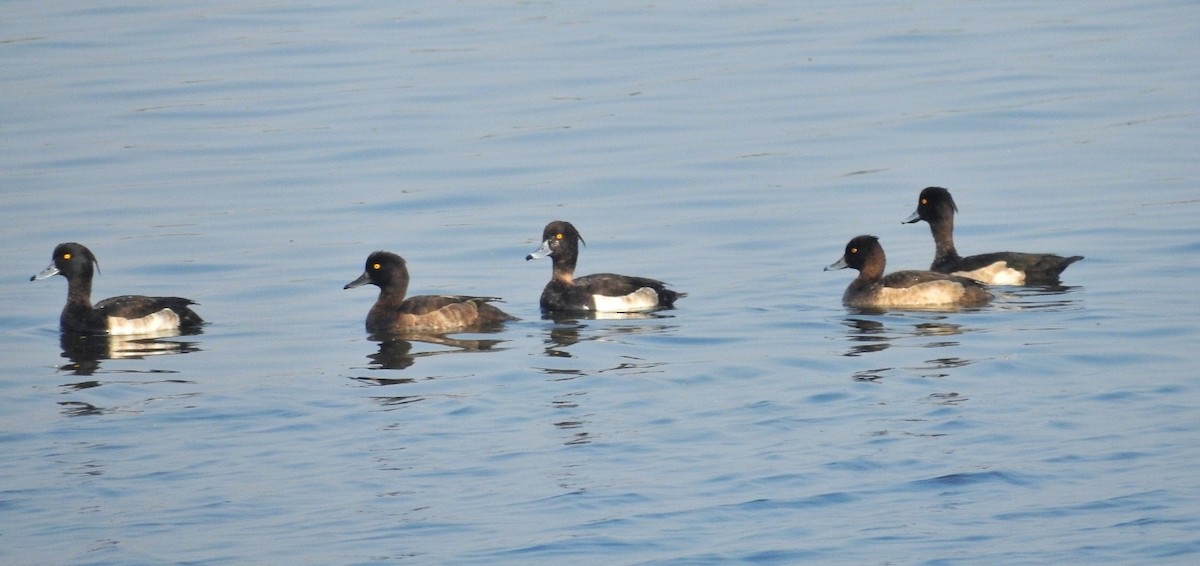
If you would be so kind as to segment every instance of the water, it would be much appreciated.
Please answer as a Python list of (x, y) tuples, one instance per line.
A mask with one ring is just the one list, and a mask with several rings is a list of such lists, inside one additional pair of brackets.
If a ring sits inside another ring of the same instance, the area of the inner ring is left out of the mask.
[[(207, 5), (39, 2), (11, 4), (0, 38), (5, 103), (0, 109), (0, 168), (4, 197), (0, 388), (0, 560), (6, 564), (487, 563), (1193, 563), (1200, 548), (1200, 479), (1193, 433), (1200, 424), (1195, 279), (1200, 262), (1197, 179), (1197, 8), (1188, 2), (854, 4), (370, 3), (347, 8), (253, 2)], [(926, 225), (901, 226), (922, 186), (949, 186), (959, 203), (958, 245), (965, 254), (1008, 249), (1085, 255), (1057, 289), (1002, 289), (995, 305), (973, 313), (853, 312), (838, 304), (850, 272), (822, 272), (854, 234), (878, 234), (894, 269), (927, 266), (933, 249)], [(192, 297), (209, 323), (197, 334), (142, 344), (91, 342), (82, 353), (58, 336), (64, 281), (29, 282), (59, 241), (85, 242), (100, 258), (97, 298), (130, 292)], [(587, 238), (579, 271), (616, 271), (665, 279), (689, 294), (673, 311), (627, 320), (544, 321), (536, 305), (550, 265), (525, 261), (547, 220), (572, 220)], [(413, 292), (498, 295), (520, 320), (497, 332), (409, 342), (375, 341), (361, 329), (374, 292), (342, 289), (376, 248), (396, 251), (411, 263)]]

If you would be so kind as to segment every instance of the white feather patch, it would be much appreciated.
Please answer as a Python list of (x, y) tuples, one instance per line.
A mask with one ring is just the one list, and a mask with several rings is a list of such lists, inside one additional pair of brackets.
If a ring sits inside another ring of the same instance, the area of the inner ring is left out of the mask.
[(904, 288), (879, 288), (877, 299), (869, 306), (892, 307), (913, 307), (947, 305), (955, 304), (964, 294), (964, 288), (962, 284), (951, 281), (931, 281)]
[(973, 271), (964, 271), (954, 272), (953, 275), (965, 277), (980, 281), (988, 284), (1001, 285), (1023, 285), (1026, 278), (1023, 272), (1008, 267), (1006, 261), (999, 261), (982, 268), (977, 269)]
[(596, 308), (596, 312), (607, 312), (611, 313), (634, 312), (655, 309), (658, 305), (658, 294), (652, 287), (643, 287), (631, 293), (623, 296), (613, 296), (593, 295)]
[(179, 327), (180, 317), (175, 311), (167, 308), (140, 318), (132, 319), (111, 316), (107, 318), (108, 334), (118, 335), (145, 334), (159, 332), (165, 330), (175, 329)]

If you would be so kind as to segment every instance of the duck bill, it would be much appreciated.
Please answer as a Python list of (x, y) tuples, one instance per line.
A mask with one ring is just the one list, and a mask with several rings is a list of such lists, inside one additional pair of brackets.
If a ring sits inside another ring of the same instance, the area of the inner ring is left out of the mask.
[(904, 224), (913, 223), (917, 222), (921, 219), (918, 211), (914, 211), (909, 217), (901, 222)]
[(828, 271), (842, 269), (848, 267), (844, 256), (838, 259), (837, 261), (830, 265), (824, 268), (824, 271)]
[(551, 254), (550, 241), (546, 239), (537, 250), (527, 255), (526, 260), (531, 260), (543, 258)]
[(43, 270), (37, 274), (31, 277), (30, 281), (43, 280), (58, 274), (60, 273), (59, 269), (53, 264), (51, 264)]
[(368, 273), (364, 271), (364, 273), (357, 278), (344, 286), (344, 289), (349, 289), (359, 287), (370, 282), (370, 278)]

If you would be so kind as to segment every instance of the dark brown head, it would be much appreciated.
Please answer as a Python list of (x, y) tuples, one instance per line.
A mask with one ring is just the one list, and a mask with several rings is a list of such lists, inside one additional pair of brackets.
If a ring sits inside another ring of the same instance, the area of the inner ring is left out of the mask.
[(404, 259), (396, 254), (384, 251), (376, 251), (366, 259), (364, 271), (357, 279), (345, 285), (344, 289), (355, 288), (369, 283), (377, 286), (385, 293), (399, 293), (401, 297), (406, 293), (409, 282), (409, 276)]
[(580, 243), (586, 244), (576, 228), (570, 222), (558, 220), (549, 223), (543, 231), (541, 245), (539, 249), (527, 255), (526, 260), (538, 259), (548, 256), (552, 258), (555, 268), (573, 272), (578, 256), (578, 247)]
[(863, 277), (870, 279), (882, 276), (885, 268), (886, 258), (882, 247), (877, 237), (869, 235), (861, 235), (852, 239), (846, 244), (843, 256), (837, 261), (825, 268), (826, 271), (850, 267), (859, 271)]
[(922, 190), (919, 196), (916, 210), (906, 219), (904, 223), (914, 223), (923, 219), (933, 225), (945, 221), (952, 221), (954, 215), (957, 211), (956, 205), (950, 193), (947, 189), (939, 187), (929, 187)]
[(51, 264), (42, 271), (31, 277), (31, 281), (45, 279), (55, 275), (61, 275), (70, 281), (77, 278), (89, 280), (93, 277), (93, 271), (99, 272), (98, 262), (90, 250), (81, 244), (72, 242), (58, 244), (53, 252)]

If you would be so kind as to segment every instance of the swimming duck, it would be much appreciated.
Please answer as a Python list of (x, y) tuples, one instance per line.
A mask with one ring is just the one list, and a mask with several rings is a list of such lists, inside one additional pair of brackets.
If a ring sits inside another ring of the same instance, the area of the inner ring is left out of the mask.
[(677, 299), (687, 295), (666, 288), (666, 284), (654, 279), (606, 273), (575, 277), (574, 273), (579, 253), (579, 244), (584, 241), (576, 228), (569, 222), (559, 220), (548, 223), (544, 230), (540, 248), (527, 256), (526, 261), (550, 256), (552, 260), (552, 277), (539, 298), (542, 311), (614, 313), (623, 313), (647, 311), (672, 306)]
[(979, 282), (967, 278), (930, 271), (905, 270), (884, 275), (886, 259), (883, 248), (875, 236), (863, 235), (851, 239), (846, 245), (843, 256), (824, 270), (827, 271), (849, 267), (859, 271), (858, 277), (848, 286), (843, 295), (843, 304), (850, 307), (863, 308), (921, 308), (970, 307), (981, 306), (991, 301), (991, 296)]
[(379, 250), (368, 256), (364, 271), (356, 280), (344, 285), (345, 290), (368, 284), (379, 286), (380, 292), (377, 300), (368, 313), (365, 324), (367, 332), (378, 333), (429, 332), (443, 332), (481, 326), (517, 319), (488, 303), (502, 300), (496, 297), (487, 297), (448, 295), (425, 295), (405, 298), (410, 279), (405, 260), (397, 254)]
[(156, 333), (202, 325), (203, 319), (188, 307), (197, 303), (188, 299), (177, 297), (153, 297), (137, 295), (117, 296), (92, 304), (91, 297), (93, 274), (99, 270), (98, 263), (93, 253), (82, 244), (71, 242), (58, 244), (53, 252), (51, 265), (32, 277), (30, 281), (46, 279), (60, 274), (68, 280), (67, 302), (60, 316), (60, 326), (63, 331), (93, 334), (127, 335)]
[(958, 211), (949, 190), (939, 187), (927, 187), (920, 194), (916, 210), (904, 222), (913, 223), (923, 220), (928, 221), (935, 243), (935, 255), (930, 270), (967, 277), (991, 284), (1012, 285), (1039, 284), (1057, 284), (1061, 273), (1072, 263), (1081, 260), (1083, 256), (1064, 257), (1052, 254), (1007, 252), (998, 252), (962, 257), (958, 255), (953, 240), (954, 214)]

